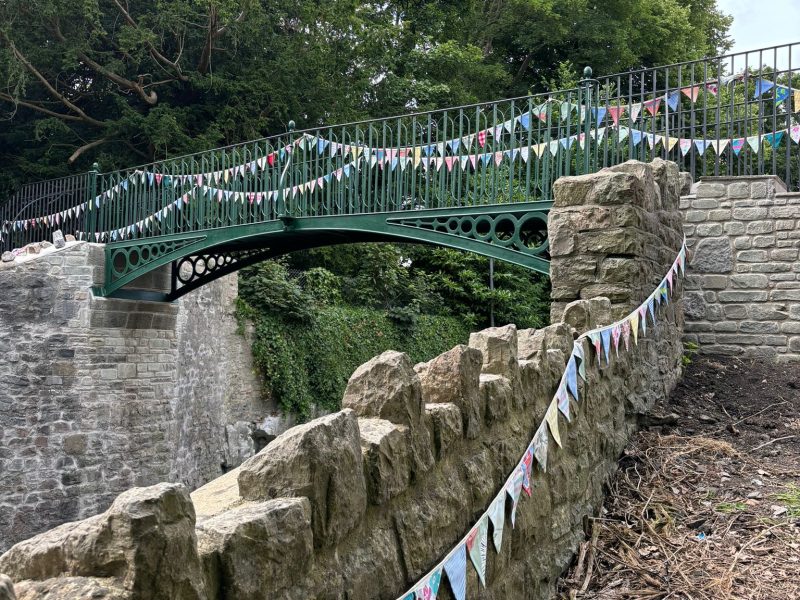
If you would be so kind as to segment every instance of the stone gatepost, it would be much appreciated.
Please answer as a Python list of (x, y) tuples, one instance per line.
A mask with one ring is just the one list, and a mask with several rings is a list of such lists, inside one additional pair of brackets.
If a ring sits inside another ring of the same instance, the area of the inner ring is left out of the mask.
[(554, 185), (554, 205), (549, 216), (548, 230), (550, 247), (552, 293), (551, 318), (554, 322), (560, 319), (568, 305), (576, 300), (606, 297), (611, 301), (611, 319), (620, 318), (640, 304), (662, 279), (680, 249), (682, 241), (682, 219), (678, 209), (682, 180), (676, 164), (657, 159), (649, 164), (632, 161), (587, 175), (560, 178)]

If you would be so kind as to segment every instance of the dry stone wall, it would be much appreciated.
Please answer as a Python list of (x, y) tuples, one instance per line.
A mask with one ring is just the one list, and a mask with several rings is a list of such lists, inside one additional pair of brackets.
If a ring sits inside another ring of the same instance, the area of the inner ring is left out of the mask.
[[(0, 558), (0, 572), (12, 577), (20, 599), (38, 598), (44, 589), (52, 600), (76, 597), (60, 590), (90, 590), (111, 599), (154, 598), (208, 599), (363, 600), (396, 598), (439, 561), (475, 522), (504, 483), (540, 423), (554, 393), (576, 335), (641, 302), (647, 294), (616, 294), (613, 302), (597, 293), (620, 282), (604, 280), (606, 258), (623, 258), (634, 274), (631, 283), (637, 291), (664, 276), (681, 245), (677, 209), (677, 171), (674, 166), (629, 164), (625, 169), (561, 181), (557, 187), (551, 242), (570, 251), (554, 257), (553, 290), (571, 289), (577, 300), (559, 292), (552, 326), (519, 332), (512, 324), (472, 334), (468, 345), (460, 345), (426, 363), (413, 365), (403, 353), (387, 351), (358, 368), (349, 381), (340, 411), (290, 429), (237, 468), (191, 494), (172, 486), (126, 491), (104, 515), (65, 526), (19, 544)], [(674, 298), (632, 353), (623, 353), (608, 366), (591, 360), (580, 404), (572, 404), (572, 422), (561, 421), (563, 449), (551, 445), (547, 470), (533, 477), (532, 499), (520, 502), (513, 531), (507, 518), (500, 553), (490, 550), (486, 586), (482, 589), (472, 568), (467, 568), (470, 599), (550, 599), (555, 582), (584, 536), (584, 520), (600, 508), (605, 484), (640, 415), (674, 386), (680, 373), (682, 315), (679, 284)], [(565, 228), (563, 222), (583, 223), (600, 208), (629, 206), (636, 215), (652, 204), (665, 232), (650, 236), (643, 226), (614, 230), (627, 252), (611, 252), (611, 238), (604, 241), (609, 253), (601, 258), (592, 230)], [(170, 568), (155, 559), (146, 564), (137, 550), (143, 544), (120, 512), (147, 497), (148, 543), (170, 549)], [(574, 282), (558, 260), (577, 260), (584, 251), (596, 267), (593, 279)], [(150, 581), (162, 581), (165, 590), (136, 595)], [(110, 523), (120, 521), (116, 536), (102, 535)], [(445, 582), (438, 598), (453, 600)], [(169, 522), (174, 534), (157, 524)], [(103, 540), (83, 545), (73, 540)]]
[(800, 193), (788, 193), (781, 180), (773, 176), (749, 177), (709, 177), (699, 180), (692, 192), (681, 199), (687, 242), (693, 253), (686, 285), (686, 340), (697, 344), (702, 352), (768, 359), (800, 360)]
[(195, 488), (238, 464), (253, 453), (252, 440), (241, 432), (243, 422), (262, 420), (273, 408), (261, 402), (246, 340), (236, 333), (232, 301), (236, 294), (236, 279), (220, 280), (174, 304), (93, 298), (90, 289), (102, 271), (102, 248), (85, 243), (76, 243), (21, 264), (3, 263), (0, 269), (0, 337), (5, 342), (0, 369), (0, 549), (55, 525), (96, 514), (108, 508), (115, 497), (127, 488), (174, 480)]

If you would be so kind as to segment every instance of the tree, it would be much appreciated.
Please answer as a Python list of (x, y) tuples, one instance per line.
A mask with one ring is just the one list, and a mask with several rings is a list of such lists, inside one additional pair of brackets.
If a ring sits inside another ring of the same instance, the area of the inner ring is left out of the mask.
[(107, 170), (282, 132), (290, 118), (305, 126), (473, 102), (543, 90), (556, 77), (560, 65), (592, 65), (598, 74), (692, 58), (727, 48), (728, 19), (718, 11), (715, 0), (399, 0), (363, 3), (347, 0), (169, 0), (4, 0), (0, 5), (0, 154), (3, 160), (0, 187), (85, 169), (96, 160)]

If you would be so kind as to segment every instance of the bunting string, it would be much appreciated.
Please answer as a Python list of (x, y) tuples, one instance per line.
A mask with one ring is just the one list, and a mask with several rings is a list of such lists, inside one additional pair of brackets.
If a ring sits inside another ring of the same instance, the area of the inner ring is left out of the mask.
[(484, 588), (489, 544), (489, 531), (496, 552), (500, 552), (504, 528), (507, 499), (511, 501), (510, 518), (512, 529), (515, 525), (516, 510), (524, 492), (527, 497), (532, 497), (531, 485), (534, 464), (538, 464), (540, 472), (546, 472), (550, 437), (560, 448), (563, 442), (559, 430), (559, 413), (568, 423), (572, 417), (570, 413), (570, 397), (578, 405), (580, 401), (579, 380), (583, 380), (584, 394), (588, 381), (586, 370), (586, 345), (595, 352), (597, 364), (603, 359), (608, 366), (613, 358), (617, 359), (620, 352), (629, 352), (647, 332), (647, 322), (656, 325), (656, 306), (668, 304), (678, 278), (685, 275), (686, 243), (685, 237), (681, 248), (665, 277), (641, 305), (624, 318), (611, 324), (585, 332), (575, 340), (569, 359), (560, 379), (557, 390), (524, 454), (486, 510), (478, 519), (475, 524), (447, 555), (398, 600), (435, 600), (444, 575), (456, 600), (465, 600), (467, 596), (467, 556), (476, 572), (480, 583)]

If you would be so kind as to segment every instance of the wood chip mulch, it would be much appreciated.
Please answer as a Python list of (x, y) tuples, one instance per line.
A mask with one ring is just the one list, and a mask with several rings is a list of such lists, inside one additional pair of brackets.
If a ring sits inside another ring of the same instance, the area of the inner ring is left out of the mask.
[(721, 357), (695, 357), (673, 396), (655, 408), (622, 457), (600, 516), (590, 522), (590, 529), (570, 570), (560, 581), (557, 599), (588, 599), (787, 600), (800, 599), (800, 363), (779, 365)]

